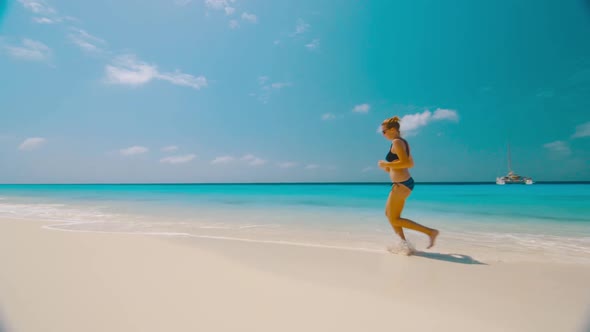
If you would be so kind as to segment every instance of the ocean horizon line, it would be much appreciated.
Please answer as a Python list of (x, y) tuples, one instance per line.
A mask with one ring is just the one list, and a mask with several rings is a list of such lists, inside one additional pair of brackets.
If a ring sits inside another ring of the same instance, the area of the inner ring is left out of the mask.
[[(78, 182), (65, 183), (53, 182), (25, 183), (0, 183), (0, 186), (19, 185), (27, 186), (46, 185), (133, 185), (391, 185), (391, 182), (364, 182), (360, 181), (346, 182), (337, 182)], [(422, 182), (416, 181), (415, 184), (430, 185), (486, 185), (495, 184), (495, 181), (426, 181)], [(536, 181), (535, 184), (590, 184), (590, 181)]]

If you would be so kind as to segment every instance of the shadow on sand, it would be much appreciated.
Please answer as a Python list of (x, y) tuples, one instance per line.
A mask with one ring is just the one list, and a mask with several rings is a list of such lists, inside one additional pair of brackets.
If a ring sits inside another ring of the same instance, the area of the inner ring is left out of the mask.
[(415, 256), (427, 258), (444, 261), (454, 263), (464, 264), (477, 265), (489, 265), (479, 261), (469, 256), (460, 254), (452, 254), (434, 253), (424, 252), (418, 251), (412, 255)]
[[(8, 332), (12, 330), (13, 329), (9, 329), (8, 324), (3, 314), (2, 310), (0, 310), (0, 332)], [(0, 0), (1, 3), (2, 0)], [(1, 309), (1, 305), (0, 308)]]

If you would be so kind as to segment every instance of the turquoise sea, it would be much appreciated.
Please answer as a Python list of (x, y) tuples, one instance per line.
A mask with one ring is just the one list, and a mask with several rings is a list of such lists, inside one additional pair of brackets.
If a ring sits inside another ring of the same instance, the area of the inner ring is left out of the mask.
[[(167, 236), (189, 236), (251, 241), (267, 241), (292, 245), (323, 246), (354, 250), (384, 251), (386, 246), (399, 242), (384, 215), (384, 207), (390, 184), (136, 184), (52, 185), (0, 185), (0, 218), (45, 220), (52, 230), (137, 233)], [(441, 231), (437, 245), (429, 251), (468, 255), (482, 261), (557, 261), (571, 263), (590, 264), (590, 184), (545, 184), (500, 186), (493, 184), (418, 184), (407, 201), (403, 216)], [(423, 250), (427, 242), (425, 235), (407, 230), (408, 237), (418, 250)]]

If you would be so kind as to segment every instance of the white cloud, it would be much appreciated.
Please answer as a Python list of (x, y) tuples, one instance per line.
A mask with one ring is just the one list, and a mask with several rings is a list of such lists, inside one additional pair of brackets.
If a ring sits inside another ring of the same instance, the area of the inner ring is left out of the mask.
[(275, 89), (282, 89), (284, 87), (288, 87), (292, 85), (291, 83), (287, 82), (276, 82), (271, 84), (271, 87)]
[(304, 168), (308, 170), (316, 169), (319, 168), (319, 165), (315, 164), (309, 164), (304, 167)]
[(37, 23), (42, 24), (53, 24), (61, 22), (61, 20), (48, 18), (46, 17), (34, 17), (32, 20)]
[(249, 165), (256, 166), (263, 165), (267, 163), (267, 161), (263, 159), (259, 158), (256, 158), (249, 162)]
[(235, 161), (235, 158), (231, 156), (226, 156), (228, 155), (224, 156), (216, 157), (213, 161), (212, 159), (211, 164), (226, 164)]
[(246, 161), (249, 165), (253, 166), (257, 166), (262, 165), (267, 163), (267, 161), (251, 154), (247, 154), (241, 158), (241, 160)]
[(59, 15), (58, 11), (54, 8), (48, 5), (46, 1), (42, 0), (18, 0), (24, 8), (37, 16), (33, 17), (32, 21), (39, 24), (55, 24), (63, 22), (64, 20), (73, 21), (78, 21), (77, 19), (72, 17), (66, 16), (64, 17)]
[(32, 137), (24, 140), (19, 146), (19, 150), (25, 151), (29, 151), (38, 148), (44, 144), (45, 144), (46, 140), (45, 138), (39, 137)]
[(360, 171), (364, 173), (367, 172), (372, 171), (376, 169), (377, 168), (369, 166), (364, 168)]
[(10, 55), (16, 58), (25, 60), (36, 61), (43, 61), (48, 59), (51, 55), (51, 49), (43, 43), (36, 41), (28, 39), (22, 39), (22, 46), (4, 46)]
[(296, 36), (304, 33), (310, 30), (310, 25), (303, 20), (302, 19), (298, 19), (296, 23), (296, 25), (295, 32), (290, 36)]
[(65, 16), (64, 15), (63, 20), (71, 21), (69, 22), (81, 23), (81, 20), (80, 20), (75, 17), (69, 16)]
[(166, 146), (168, 147), (163, 147), (161, 150), (161, 151), (166, 152), (173, 152), (178, 150), (178, 147), (176, 146)]
[(353, 109), (353, 112), (360, 113), (368, 113), (370, 109), (370, 105), (365, 103), (365, 104), (356, 105)]
[(107, 82), (113, 84), (136, 85), (141, 85), (147, 83), (157, 77), (158, 73), (156, 66), (145, 63), (137, 60), (135, 56), (131, 55), (119, 56), (114, 61), (114, 65), (106, 65)]
[(125, 55), (115, 58), (113, 64), (105, 66), (106, 76), (106, 82), (112, 84), (117, 84), (137, 86), (145, 84), (155, 79), (164, 80), (176, 85), (191, 87), (198, 90), (207, 86), (207, 79), (203, 76), (197, 77), (177, 71), (173, 73), (160, 73), (156, 65), (151, 65), (139, 60), (133, 55)]
[(425, 126), (434, 121), (442, 121), (444, 120), (458, 122), (458, 116), (455, 110), (442, 109), (438, 108), (440, 109), (435, 110), (434, 114), (428, 110), (423, 111), (425, 112), (419, 113), (411, 114), (403, 116), (400, 121), (400, 130), (407, 132), (413, 132), (422, 127)]
[[(257, 166), (266, 164), (268, 161), (264, 159), (255, 156), (255, 155), (251, 154), (247, 154), (240, 158), (239, 160), (251, 166)], [(237, 159), (231, 156), (225, 156), (217, 157), (211, 161), (211, 164), (227, 164), (236, 161)]]
[(205, 4), (208, 8), (216, 10), (223, 10), (224, 8), (229, 6), (228, 0), (205, 0)]
[(555, 141), (553, 142), (547, 143), (542, 146), (552, 152), (565, 155), (568, 155), (572, 152), (566, 142), (562, 141)]
[(428, 109), (425, 112), (412, 114), (403, 116), (400, 122), (400, 129), (407, 131), (412, 131), (417, 129), (428, 124), (431, 120), (432, 113)]
[(281, 168), (291, 168), (297, 166), (297, 163), (295, 162), (281, 162), (277, 163), (277, 166)]
[(331, 113), (326, 113), (322, 115), (322, 120), (330, 120), (335, 119), (335, 115)]
[(189, 154), (187, 155), (171, 156), (160, 159), (160, 162), (163, 163), (175, 164), (186, 163), (191, 161), (196, 158), (196, 154)]
[(258, 95), (258, 100), (265, 104), (270, 100), (271, 94), (276, 93), (276, 91), (283, 89), (283, 88), (292, 86), (292, 83), (288, 82), (276, 82), (268, 84), (266, 83), (271, 79), (267, 76), (258, 76), (258, 83), (260, 87), (260, 92)]
[(320, 39), (316, 39), (318, 38), (314, 39), (309, 43), (304, 46), (310, 50), (314, 50), (318, 48), (319, 48), (320, 44)]
[(231, 29), (235, 29), (239, 27), (239, 22), (236, 20), (230, 20), (229, 22), (229, 26)]
[(70, 40), (83, 50), (89, 52), (101, 52), (103, 51), (102, 47), (107, 43), (105, 41), (90, 34), (84, 30), (75, 28), (71, 28), (71, 32), (68, 36)]
[(433, 115), (433, 120), (443, 120), (458, 121), (458, 116), (456, 111), (447, 109), (443, 109), (437, 108), (439, 109), (436, 109)]
[(203, 76), (194, 77), (193, 75), (183, 73), (179, 71), (172, 73), (163, 73), (159, 74), (156, 78), (167, 81), (173, 84), (181, 86), (185, 86), (193, 88), (199, 91), (202, 87), (206, 87), (208, 84), (207, 79)]
[(243, 12), (241, 16), (242, 19), (251, 23), (257, 23), (258, 20), (256, 15), (245, 12)]
[(267, 80), (268, 82), (269, 78), (268, 76), (259, 76), (258, 79), (259, 84), (261, 84), (261, 85), (266, 83)]
[[(224, 11), (227, 16), (230, 16), (234, 14), (236, 10), (234, 6), (233, 8), (230, 4), (235, 2), (235, 0), (205, 0), (205, 6), (210, 9), (218, 11)], [(231, 20), (229, 23), (229, 27), (232, 29), (236, 29), (239, 25), (237, 20)], [(241, 15), (243, 19), (245, 14), (249, 16), (245, 18), (248, 19), (256, 21), (256, 16), (245, 13)]]
[(275, 45), (279, 45), (281, 41), (279, 40), (274, 40), (273, 43)]
[(136, 155), (145, 153), (149, 151), (149, 149), (145, 147), (141, 146), (131, 146), (133, 147), (125, 148), (120, 150), (120, 154), (126, 156)]
[(46, 2), (42, 0), (19, 0), (20, 3), (28, 10), (36, 14), (43, 15), (52, 15), (57, 14), (57, 11), (53, 8), (46, 4)]
[(590, 136), (590, 122), (586, 122), (586, 123), (578, 125), (575, 132), (572, 136), (572, 138), (577, 138), (586, 137)]

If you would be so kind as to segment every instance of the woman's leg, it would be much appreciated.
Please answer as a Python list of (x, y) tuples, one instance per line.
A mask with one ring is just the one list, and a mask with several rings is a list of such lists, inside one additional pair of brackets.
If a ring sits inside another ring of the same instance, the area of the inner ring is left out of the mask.
[(439, 231), (431, 228), (426, 227), (406, 218), (401, 218), (401, 213), (405, 203), (406, 198), (410, 195), (411, 191), (409, 188), (399, 184), (394, 184), (388, 198), (387, 204), (388, 218), (395, 231), (397, 226), (418, 231), (428, 235), (430, 239), (430, 245), (426, 248), (431, 248), (434, 244), (435, 240), (438, 235)]
[[(406, 240), (405, 235), (401, 226), (396, 226), (392, 224), (392, 226), (394, 230), (395, 233), (399, 235), (401, 239), (405, 241)], [(389, 198), (388, 196), (388, 200), (386, 203), (385, 214), (388, 219), (389, 220), (390, 220), (389, 203)], [(390, 197), (391, 195), (391, 191), (389, 195)], [(396, 217), (399, 218), (399, 216)]]

